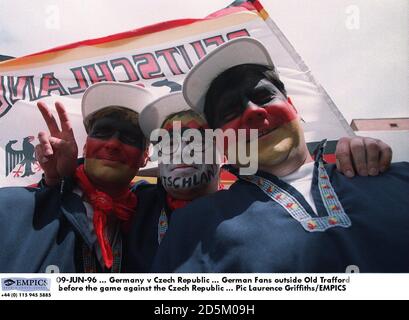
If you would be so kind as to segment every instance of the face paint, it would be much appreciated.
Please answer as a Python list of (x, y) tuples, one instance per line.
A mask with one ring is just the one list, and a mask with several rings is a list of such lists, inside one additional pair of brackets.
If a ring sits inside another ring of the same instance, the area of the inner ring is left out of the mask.
[(222, 130), (232, 129), (236, 131), (241, 129), (246, 131), (246, 141), (249, 141), (249, 133), (250, 129), (258, 129), (258, 139), (261, 139), (271, 133), (278, 128), (287, 124), (298, 118), (297, 114), (292, 106), (288, 102), (281, 99), (274, 99), (274, 101), (260, 107), (251, 102), (248, 103), (247, 107), (240, 116), (228, 122), (221, 127)]
[(90, 158), (106, 162), (107, 166), (115, 167), (116, 166), (123, 165), (127, 166), (131, 168), (139, 168), (141, 163), (141, 159), (143, 155), (143, 151), (140, 149), (123, 143), (117, 139), (113, 138), (108, 140), (104, 140), (88, 137), (86, 141), (86, 159), (90, 159)]
[[(168, 155), (176, 153), (177, 151), (182, 152), (188, 144), (195, 152), (203, 152), (205, 145), (205, 129), (209, 129), (205, 120), (201, 117), (197, 115), (192, 111), (187, 111), (172, 116), (163, 123), (162, 129), (167, 130), (170, 138), (167, 142), (161, 141), (167, 145), (161, 145), (161, 151)], [(200, 139), (196, 139), (187, 132), (191, 129), (196, 130), (196, 134), (200, 135)]]
[[(113, 119), (103, 118), (96, 120), (87, 139), (85, 151), (85, 170), (89, 176), (95, 180), (114, 183), (128, 183), (133, 178), (144, 161), (144, 150), (136, 146), (142, 145), (144, 141), (137, 141), (137, 136), (131, 132), (137, 129), (134, 125), (126, 121), (121, 121)], [(128, 143), (121, 142), (125, 139)]]
[[(241, 144), (247, 151), (253, 161), (257, 161), (260, 166), (271, 166), (288, 159), (293, 148), (298, 148), (302, 139), (302, 131), (298, 121), (298, 116), (294, 108), (274, 84), (263, 75), (251, 72), (243, 78), (243, 80), (238, 87), (232, 88), (226, 92), (220, 91), (220, 103), (214, 106), (215, 109), (213, 122), (218, 124), (222, 130), (232, 129), (237, 133), (239, 129), (246, 130), (246, 138), (243, 142), (236, 139), (236, 144)], [(258, 154), (250, 154), (249, 137), (249, 133), (250, 129), (258, 129)], [(227, 150), (230, 147), (225, 144), (225, 154)], [(237, 165), (246, 165), (246, 164), (238, 162)], [(236, 159), (240, 160), (240, 156), (236, 156)], [(236, 137), (240, 136), (236, 133)]]
[(266, 79), (262, 79), (256, 84), (254, 88), (246, 89), (246, 96), (241, 99), (240, 104), (244, 107), (238, 108), (236, 104), (222, 106), (222, 113), (215, 113), (219, 116), (224, 114), (228, 116), (217, 120), (221, 128), (246, 129), (260, 129), (260, 136), (264, 135), (270, 131), (294, 120), (298, 117), (294, 108), (277, 88)]
[[(211, 183), (218, 183), (219, 169), (219, 165), (215, 164), (168, 164), (160, 163), (159, 165), (161, 182), (167, 192), (172, 195), (176, 192), (186, 192), (187, 194), (191, 191), (208, 187)], [(165, 121), (162, 127), (172, 133), (173, 133), (173, 125), (174, 121), (181, 121), (182, 132), (188, 129), (197, 129), (204, 132), (204, 129), (208, 128), (207, 124), (201, 117), (189, 112), (176, 115)], [(196, 152), (204, 155), (204, 148), (202, 145), (198, 145), (193, 148), (195, 153)], [(185, 148), (189, 145), (189, 141), (181, 141), (180, 148)]]
[(176, 190), (180, 191), (184, 190), (187, 191), (207, 187), (211, 183), (218, 179), (219, 170), (217, 165), (167, 165), (161, 164), (159, 168), (160, 168), (160, 175), (162, 184), (167, 192), (172, 193)]
[(170, 131), (173, 129), (173, 122), (176, 121), (180, 121), (182, 125), (182, 128), (197, 129), (205, 129), (209, 128), (205, 120), (201, 118), (201, 117), (191, 113), (186, 113), (179, 115), (177, 114), (172, 117), (164, 122), (162, 126), (163, 129)]
[(118, 119), (113, 116), (105, 116), (95, 121), (92, 126), (89, 133), (89, 137), (98, 139), (103, 140), (108, 140), (115, 137), (124, 144), (129, 145), (135, 147), (139, 149), (144, 149), (145, 144), (145, 140), (143, 135), (139, 127), (129, 121), (123, 120)]

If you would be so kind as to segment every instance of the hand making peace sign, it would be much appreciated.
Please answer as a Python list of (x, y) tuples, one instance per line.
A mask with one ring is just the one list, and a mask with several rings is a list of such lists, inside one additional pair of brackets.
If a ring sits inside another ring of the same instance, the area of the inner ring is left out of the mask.
[(64, 106), (61, 102), (55, 102), (55, 107), (57, 111), (62, 129), (60, 129), (55, 118), (48, 107), (44, 102), (38, 102), (37, 105), (46, 123), (49, 130), (49, 134), (41, 130), (38, 134), (39, 143), (36, 147), (36, 157), (44, 171), (45, 181), (48, 186), (53, 186), (58, 184), (62, 178), (73, 175), (77, 165), (78, 149), (71, 124)]

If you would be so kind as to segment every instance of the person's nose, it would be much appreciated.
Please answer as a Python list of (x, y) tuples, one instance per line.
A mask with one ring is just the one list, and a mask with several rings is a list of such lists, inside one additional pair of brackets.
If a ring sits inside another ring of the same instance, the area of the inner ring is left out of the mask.
[(268, 125), (268, 114), (266, 110), (265, 109), (253, 104), (252, 105), (251, 101), (245, 110), (242, 117), (242, 122), (247, 128), (252, 129), (261, 128), (267, 125)]
[(115, 150), (119, 149), (119, 148), (122, 143), (120, 140), (120, 136), (119, 132), (115, 132), (106, 142), (104, 147), (110, 150)]

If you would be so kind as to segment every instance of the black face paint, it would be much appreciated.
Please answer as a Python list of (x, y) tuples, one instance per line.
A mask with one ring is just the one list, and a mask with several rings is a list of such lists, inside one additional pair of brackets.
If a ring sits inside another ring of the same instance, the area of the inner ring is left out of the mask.
[(193, 179), (193, 185), (196, 186), (200, 185), (200, 181), (197, 175), (194, 175), (192, 181)]
[[(220, 128), (225, 124), (242, 115), (248, 105), (249, 101), (259, 106), (266, 104), (278, 94), (286, 96), (284, 85), (280, 80), (275, 70), (267, 66), (247, 64), (243, 64), (229, 69), (221, 74), (212, 82), (206, 95), (204, 112), (209, 124), (212, 128)], [(271, 88), (254, 88), (262, 79), (271, 84)]]
[(188, 177), (169, 177), (171, 176), (165, 177), (161, 177), (162, 184), (166, 187), (170, 187), (176, 189), (182, 189), (180, 188), (186, 189), (209, 183), (212, 179), (214, 179), (216, 174), (215, 169), (216, 168), (211, 167), (213, 168), (208, 169), (207, 172), (203, 172), (200, 176), (200, 177), (196, 175)]
[(207, 172), (203, 172), (201, 176), (201, 180), (200, 178), (201, 183), (208, 183), (209, 179), (208, 178), (208, 172), (206, 173)]
[(179, 188), (179, 183), (176, 182), (180, 180), (180, 177), (177, 177), (171, 182), (172, 184), (175, 188)]
[(110, 116), (106, 116), (98, 119), (93, 123), (90, 129), (89, 136), (96, 139), (104, 140), (108, 140), (115, 137), (120, 141), (125, 144), (133, 146), (138, 148), (142, 150), (145, 146), (145, 138), (142, 133), (139, 127), (129, 121), (119, 119)]
[(207, 171), (208, 176), (208, 180), (211, 181), (211, 179), (215, 178), (215, 172), (214, 168), (211, 168), (211, 169)]
[[(191, 188), (192, 182), (192, 177), (184, 177), (183, 180), (183, 188)], [(175, 179), (176, 181), (176, 178)]]

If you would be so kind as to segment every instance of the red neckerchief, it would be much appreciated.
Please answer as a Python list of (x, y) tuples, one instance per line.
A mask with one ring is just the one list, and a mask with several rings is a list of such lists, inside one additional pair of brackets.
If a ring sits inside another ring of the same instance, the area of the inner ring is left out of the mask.
[(182, 200), (173, 198), (168, 192), (166, 195), (166, 201), (168, 206), (172, 212), (175, 210), (179, 208), (182, 208), (192, 201), (193, 200)]
[(108, 239), (104, 231), (107, 221), (107, 215), (113, 212), (117, 218), (125, 222), (129, 222), (132, 215), (135, 213), (137, 201), (137, 196), (128, 189), (122, 194), (114, 199), (106, 193), (100, 191), (94, 187), (88, 178), (84, 170), (84, 165), (80, 165), (76, 170), (75, 174), (76, 180), (90, 202), (94, 210), (93, 217), (93, 222), (96, 235), (101, 249), (102, 255), (105, 265), (108, 269), (112, 267), (113, 259), (112, 249)]
[[(188, 204), (193, 200), (182, 200), (173, 198), (169, 193), (166, 193), (166, 201), (168, 206), (172, 212), (177, 209), (185, 207)], [(220, 190), (224, 189), (224, 185), (223, 184), (219, 184), (219, 186), (218, 190)]]

